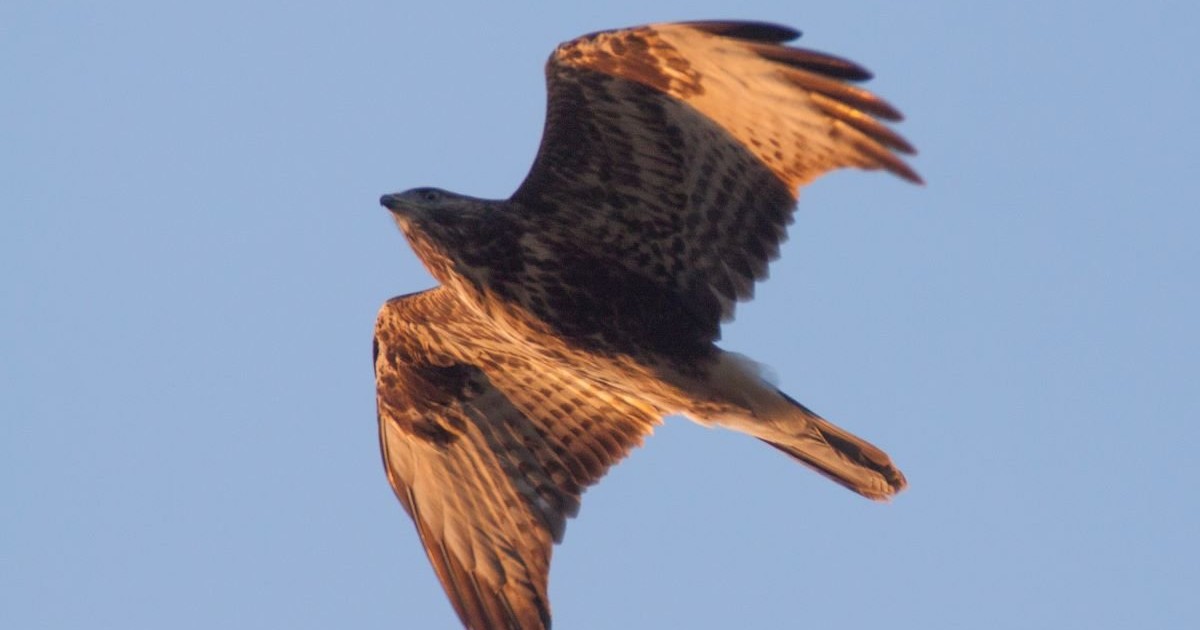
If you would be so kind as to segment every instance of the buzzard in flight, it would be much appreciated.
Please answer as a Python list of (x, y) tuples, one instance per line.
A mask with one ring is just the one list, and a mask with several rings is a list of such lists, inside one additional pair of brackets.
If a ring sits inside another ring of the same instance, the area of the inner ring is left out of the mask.
[(912, 182), (921, 180), (897, 155), (914, 149), (881, 121), (901, 119), (897, 109), (853, 83), (870, 77), (862, 67), (837, 57), (782, 45), (800, 34), (790, 28), (763, 23), (722, 21), (660, 24), (590, 34), (558, 46), (547, 64), (548, 104), (544, 135), (531, 172), (509, 200), (487, 200), (424, 187), (381, 197), (409, 242), (441, 286), (388, 301), (378, 315), (374, 341), (378, 415), (383, 459), (390, 484), (414, 522), (438, 577), (464, 625), (477, 630), (530, 630), (550, 627), (547, 583), (552, 544), (561, 540), (567, 518), (577, 515), (581, 494), (671, 414), (751, 434), (865, 498), (884, 500), (905, 488), (905, 478), (883, 451), (825, 420), (763, 380), (750, 362), (714, 345), (738, 302), (750, 298), (785, 236), (801, 186), (836, 168), (884, 169)]

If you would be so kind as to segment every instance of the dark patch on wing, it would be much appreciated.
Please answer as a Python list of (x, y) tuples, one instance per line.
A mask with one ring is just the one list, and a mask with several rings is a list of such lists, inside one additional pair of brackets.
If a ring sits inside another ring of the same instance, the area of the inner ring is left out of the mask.
[(837, 79), (849, 81), (865, 81), (872, 78), (872, 73), (855, 62), (825, 53), (801, 48), (766, 45), (757, 45), (750, 48), (765, 59), (803, 70), (809, 71)]
[(801, 36), (801, 32), (790, 27), (766, 22), (748, 21), (691, 21), (679, 23), (705, 32), (724, 37), (762, 42), (779, 43), (793, 40)]
[[(763, 23), (705, 22), (644, 27), (597, 33), (562, 44), (548, 63), (548, 104), (542, 144), (528, 176), (511, 198), (515, 213), (537, 217), (538, 238), (560, 251), (581, 250), (580, 259), (618, 266), (668, 296), (661, 301), (681, 303), (689, 316), (676, 335), (697, 334), (696, 343), (715, 341), (721, 321), (732, 317), (736, 302), (752, 298), (755, 282), (766, 277), (769, 262), (777, 257), (795, 206), (795, 185), (839, 167), (885, 168), (913, 182), (921, 180), (893, 151), (912, 153), (912, 146), (876, 118), (899, 120), (899, 111), (874, 94), (845, 82), (867, 79), (871, 75), (858, 64), (828, 54), (777, 45), (799, 34), (791, 29)], [(726, 73), (753, 66), (756, 81), (775, 90), (795, 89), (794, 101), (770, 100), (743, 103), (727, 75), (710, 85), (700, 68), (727, 61)], [(620, 273), (586, 274), (569, 265), (550, 278), (563, 285), (567, 274), (596, 285), (592, 295), (620, 300), (612, 290)], [(784, 107), (794, 107), (799, 121), (778, 129), (756, 120), (778, 120)], [(638, 282), (628, 282), (627, 294), (644, 291)], [(751, 56), (727, 54), (730, 46), (739, 46)], [(686, 28), (725, 39), (707, 40)], [(588, 292), (589, 285), (571, 284), (575, 292)], [(581, 309), (563, 308), (575, 318)], [(647, 331), (658, 325), (646, 319)]]
[[(672, 331), (670, 322), (644, 321), (646, 329), (659, 327), (668, 338), (695, 334), (691, 342), (708, 343), (718, 339), (720, 321), (732, 314), (732, 303), (752, 296), (754, 281), (766, 276), (768, 262), (776, 257), (795, 203), (789, 189), (748, 150), (704, 116), (649, 86), (587, 70), (562, 68), (553, 82), (543, 147), (528, 178), (512, 199), (533, 215), (553, 215), (540, 223), (560, 235), (563, 249), (574, 248), (594, 266), (610, 266), (618, 269), (580, 269), (568, 263), (559, 274), (575, 293), (587, 293), (594, 282), (596, 296), (627, 302), (631, 312), (650, 312), (650, 308), (636, 309), (639, 299), (665, 317), (680, 318)], [(568, 272), (577, 277), (567, 282)]]

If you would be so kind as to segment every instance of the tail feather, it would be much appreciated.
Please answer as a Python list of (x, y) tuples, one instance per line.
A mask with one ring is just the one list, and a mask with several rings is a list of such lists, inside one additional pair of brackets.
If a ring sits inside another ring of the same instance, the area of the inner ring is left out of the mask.
[(825, 420), (785, 394), (779, 393), (794, 406), (800, 418), (795, 418), (804, 424), (803, 431), (791, 435), (785, 439), (765, 438), (760, 439), (850, 490), (873, 500), (886, 500), (905, 488), (907, 483), (903, 474), (892, 462), (884, 451)]
[(751, 435), (773, 446), (832, 480), (861, 495), (876, 500), (886, 500), (907, 487), (906, 479), (882, 450), (825, 420), (763, 379), (762, 366), (740, 355), (722, 352), (707, 381), (708, 395), (714, 398), (732, 401), (747, 413), (712, 414), (704, 410), (688, 414), (693, 417)]

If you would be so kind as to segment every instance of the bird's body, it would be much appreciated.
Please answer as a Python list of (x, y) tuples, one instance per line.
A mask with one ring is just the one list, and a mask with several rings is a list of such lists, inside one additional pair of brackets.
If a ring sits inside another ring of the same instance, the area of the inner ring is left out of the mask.
[(899, 118), (885, 101), (843, 82), (869, 76), (851, 62), (778, 44), (797, 35), (791, 29), (758, 23), (706, 22), (648, 26), (588, 35), (558, 47), (547, 68), (549, 99), (545, 137), (531, 173), (510, 200), (482, 200), (425, 187), (382, 198), (440, 288), (391, 300), (381, 310), (376, 330), (376, 366), (381, 439), (389, 479), (415, 523), (439, 577), (464, 624), (472, 628), (530, 629), (550, 626), (546, 582), (552, 541), (561, 540), (566, 518), (577, 514), (581, 492), (648, 435), (665, 415), (675, 414), (754, 435), (865, 497), (882, 500), (903, 489), (906, 480), (881, 450), (823, 420), (761, 378), (751, 362), (717, 347), (721, 324), (764, 276), (792, 218), (796, 187), (838, 167), (881, 168), (920, 181), (892, 152), (912, 149), (873, 117)]

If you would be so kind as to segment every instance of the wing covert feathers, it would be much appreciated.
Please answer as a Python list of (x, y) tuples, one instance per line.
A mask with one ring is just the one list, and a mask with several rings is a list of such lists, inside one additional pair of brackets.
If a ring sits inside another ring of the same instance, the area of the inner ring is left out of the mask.
[[(690, 105), (734, 137), (759, 158), (793, 190), (824, 173), (840, 167), (882, 168), (917, 184), (922, 179), (891, 151), (914, 153), (909, 143), (882, 144), (861, 130), (861, 119), (872, 115), (895, 122), (903, 118), (893, 106), (871, 92), (844, 82), (869, 80), (871, 73), (855, 63), (819, 52), (780, 45), (800, 34), (789, 28), (762, 23), (700, 22), (655, 25), (593, 34), (562, 44), (551, 58), (548, 73), (564, 67), (585, 68), (643, 84)], [(815, 93), (844, 105), (839, 108), (822, 107), (811, 102)]]
[(467, 628), (519, 630), (549, 628), (550, 612), (546, 591), (552, 543), (562, 538), (566, 519), (578, 513), (580, 494), (648, 435), (660, 419), (642, 405), (627, 402), (520, 355), (506, 354), (502, 343), (489, 336), (490, 327), (461, 306), (447, 289), (440, 288), (391, 300), (382, 307), (376, 324), (375, 357), (381, 449), (388, 480), (413, 521), (436, 573), (462, 622)]
[(548, 101), (544, 135), (531, 171), (511, 199), (518, 210), (546, 218), (546, 230), (600, 262), (624, 267), (684, 300), (702, 329), (714, 331), (733, 316), (737, 302), (752, 298), (756, 281), (765, 278), (792, 221), (798, 187), (838, 168), (885, 169), (913, 183), (921, 179), (899, 156), (914, 152), (913, 146), (884, 123), (901, 118), (894, 106), (852, 82), (868, 79), (871, 74), (853, 62), (823, 53), (781, 45), (798, 34), (794, 30), (762, 23), (704, 22), (656, 25), (591, 34), (559, 45), (546, 66)]

